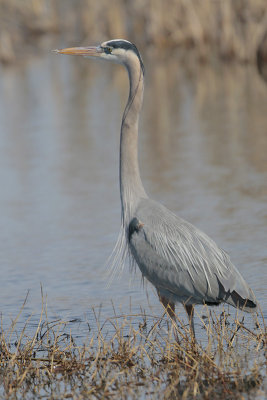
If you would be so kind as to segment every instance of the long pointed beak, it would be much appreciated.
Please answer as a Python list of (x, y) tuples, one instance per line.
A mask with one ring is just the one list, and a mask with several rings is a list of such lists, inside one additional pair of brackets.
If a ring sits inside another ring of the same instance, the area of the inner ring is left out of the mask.
[(79, 47), (69, 48), (59, 49), (53, 50), (54, 52), (62, 54), (71, 55), (76, 55), (83, 56), (87, 57), (92, 56), (96, 57), (101, 55), (103, 51), (100, 46), (96, 47)]

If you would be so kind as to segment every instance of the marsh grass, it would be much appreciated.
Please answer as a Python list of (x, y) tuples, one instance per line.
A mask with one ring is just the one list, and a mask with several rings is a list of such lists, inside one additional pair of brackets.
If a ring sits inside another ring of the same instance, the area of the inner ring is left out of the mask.
[[(0, 341), (1, 352), (0, 357), (1, 364), (0, 375), (2, 386), (0, 395), (5, 398), (46, 399), (118, 398), (211, 399), (241, 399), (243, 394), (248, 398), (255, 398), (263, 393), (264, 378), (266, 365), (265, 341), (266, 336), (263, 318), (255, 318), (253, 328), (246, 327), (237, 312), (234, 319), (224, 310), (220, 313), (206, 310), (206, 315), (197, 315), (196, 319), (204, 333), (205, 341), (193, 340), (188, 327), (178, 316), (176, 325), (170, 322), (164, 313), (160, 318), (145, 313), (124, 315), (117, 314), (114, 307), (114, 316), (102, 322), (98, 314), (93, 310), (95, 317), (95, 329), (88, 330), (88, 335), (83, 344), (77, 345), (71, 331), (71, 324), (60, 320), (48, 321), (45, 303), (43, 305), (35, 332), (30, 335), (26, 333), (28, 320), (21, 332), (16, 332), (17, 321), (22, 310), (6, 331), (2, 329)], [(174, 339), (178, 332), (179, 342)]]
[(55, 33), (60, 33), (64, 39), (64, 45), (74, 45), (78, 43), (93, 44), (106, 39), (121, 37), (136, 42), (139, 47), (143, 46), (161, 49), (183, 48), (192, 50), (198, 60), (205, 60), (215, 56), (228, 60), (235, 60), (239, 62), (255, 62), (257, 49), (262, 46), (261, 57), (265, 58), (267, 43), (264, 39), (267, 31), (267, 17), (266, 0), (168, 0), (137, 0), (133, 1), (119, 0), (114, 0), (111, 7), (110, 0), (82, 0), (72, 1), (60, 0), (56, 1), (46, 0), (0, 0), (0, 62), (7, 63), (13, 62), (19, 57), (25, 57), (29, 49), (33, 51), (42, 48), (41, 42), (37, 40), (48, 34)]

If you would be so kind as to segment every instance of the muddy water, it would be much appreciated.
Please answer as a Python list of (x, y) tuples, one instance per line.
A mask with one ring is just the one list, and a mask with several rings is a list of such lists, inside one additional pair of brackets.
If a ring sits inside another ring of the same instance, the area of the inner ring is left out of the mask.
[[(116, 241), (120, 223), (120, 210), (118, 176), (118, 158), (120, 119), (127, 94), (127, 76), (121, 67), (49, 54), (22, 65), (1, 69), (0, 80), (0, 187), (0, 309), (5, 327), (17, 314), (28, 292), (28, 298), (18, 322), (23, 325), (27, 317), (31, 316), (29, 327), (36, 326), (41, 310), (41, 286), (47, 302), (48, 318), (76, 321), (74, 331), (83, 338), (94, 325), (93, 307), (104, 319), (113, 314), (113, 303), (118, 311), (138, 313), (142, 307), (149, 314), (160, 315), (162, 311), (154, 290), (149, 284), (143, 288), (138, 271), (131, 279), (128, 269), (107, 288), (106, 261)], [(267, 87), (253, 68), (223, 66), (190, 68), (186, 71), (179, 68), (179, 60), (167, 56), (155, 66), (152, 57), (146, 59), (146, 90), (140, 132), (140, 160), (142, 179), (149, 194), (212, 236), (221, 247), (225, 249), (255, 292), (265, 316), (267, 316), (266, 275), (267, 250), (266, 246), (267, 228), (266, 200), (267, 196)]]

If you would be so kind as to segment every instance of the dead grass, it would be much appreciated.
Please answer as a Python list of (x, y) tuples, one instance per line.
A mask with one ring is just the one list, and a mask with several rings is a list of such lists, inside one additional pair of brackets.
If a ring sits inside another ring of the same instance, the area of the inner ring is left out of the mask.
[(140, 46), (163, 49), (170, 48), (191, 49), (198, 60), (206, 60), (216, 56), (223, 59), (241, 62), (255, 62), (258, 49), (262, 49), (259, 54), (264, 55), (267, 47), (267, 41), (263, 40), (267, 31), (267, 9), (265, 0), (168, 0), (137, 0), (133, 1), (115, 0), (111, 4), (109, 0), (58, 1), (38, 0), (0, 0), (0, 61), (7, 63), (13, 62), (19, 57), (24, 57), (28, 50), (35, 51), (43, 46), (37, 39), (51, 33), (61, 33), (66, 45), (97, 43), (102, 40), (119, 37), (127, 38), (135, 42)]
[[(84, 398), (101, 399), (105, 398), (136, 399), (142, 398), (187, 399), (225, 399), (256, 398), (263, 393), (263, 388), (266, 364), (266, 334), (263, 320), (255, 319), (253, 329), (248, 329), (238, 317), (238, 312), (234, 320), (224, 311), (219, 314), (215, 312), (208, 312), (206, 317), (196, 316), (204, 332), (205, 342), (193, 342), (188, 328), (179, 318), (175, 328), (164, 314), (161, 318), (143, 314), (135, 315), (115, 315), (102, 323), (96, 315), (96, 330), (88, 332), (88, 337), (83, 344), (77, 346), (71, 332), (71, 324), (63, 321), (48, 321), (44, 306), (36, 330), (30, 337), (26, 332), (28, 320), (22, 332), (16, 332), (17, 319), (13, 322), (8, 330), (1, 332), (0, 343), (1, 350), (0, 357), (1, 364), (0, 377), (2, 384), (0, 395), (5, 398), (42, 399)], [(173, 329), (178, 331), (179, 343), (174, 340)]]

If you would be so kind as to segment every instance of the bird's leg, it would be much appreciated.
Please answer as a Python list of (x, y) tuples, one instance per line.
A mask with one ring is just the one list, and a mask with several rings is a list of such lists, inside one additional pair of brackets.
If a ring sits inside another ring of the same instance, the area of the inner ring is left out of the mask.
[(175, 313), (175, 305), (174, 303), (169, 301), (168, 299), (164, 297), (159, 294), (158, 293), (159, 299), (160, 301), (166, 310), (171, 319), (174, 321), (176, 320)]
[[(170, 301), (166, 298), (165, 297), (160, 295), (158, 291), (158, 293), (159, 299), (165, 309), (173, 322), (175, 323), (176, 322), (175, 307), (175, 303), (174, 303)], [(180, 342), (177, 331), (176, 325), (174, 325), (174, 337), (177, 343), (179, 344)]]
[(193, 339), (195, 339), (194, 320), (193, 322), (194, 311), (194, 307), (193, 305), (189, 305), (185, 304), (184, 306), (186, 311), (188, 315), (189, 321), (190, 329)]

